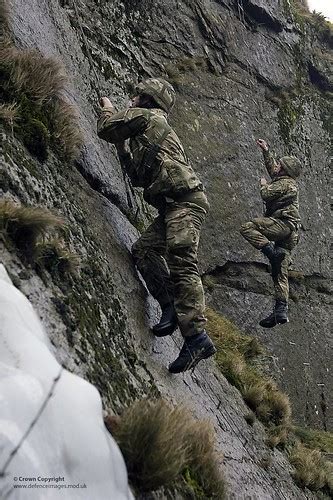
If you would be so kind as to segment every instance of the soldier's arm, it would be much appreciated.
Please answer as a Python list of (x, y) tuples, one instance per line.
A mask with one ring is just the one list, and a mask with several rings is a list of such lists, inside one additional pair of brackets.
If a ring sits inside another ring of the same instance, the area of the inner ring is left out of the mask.
[(137, 109), (128, 109), (115, 113), (113, 106), (104, 106), (101, 111), (101, 115), (97, 124), (97, 132), (99, 137), (107, 141), (116, 145), (118, 156), (122, 167), (130, 177), (131, 181), (134, 186), (140, 186), (140, 180), (137, 176), (134, 162), (130, 153), (125, 148), (124, 141), (141, 133), (146, 129), (148, 122), (147, 118)]
[(275, 162), (274, 157), (270, 150), (268, 148), (267, 150), (263, 149), (262, 149), (265, 166), (270, 177), (272, 178), (274, 173), (274, 168)]
[(99, 137), (113, 144), (120, 143), (143, 132), (147, 126), (148, 122), (146, 117), (137, 112), (132, 113), (135, 110), (128, 109), (115, 113), (113, 107), (106, 106), (102, 108), (100, 117), (97, 124), (97, 132)]

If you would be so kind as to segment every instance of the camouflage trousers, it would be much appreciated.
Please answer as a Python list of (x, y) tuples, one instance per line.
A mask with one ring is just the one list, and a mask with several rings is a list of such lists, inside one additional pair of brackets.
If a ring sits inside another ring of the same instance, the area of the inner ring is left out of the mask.
[(290, 225), (281, 219), (276, 219), (269, 217), (264, 217), (260, 218), (256, 218), (249, 222), (243, 224), (240, 229), (242, 236), (253, 246), (258, 249), (262, 249), (267, 244), (271, 241), (274, 241), (276, 247), (284, 248), (285, 256), (281, 264), (279, 274), (272, 276), (274, 287), (275, 299), (278, 300), (288, 301), (289, 295), (288, 271), (291, 261), (291, 250), (297, 245), (298, 239), (298, 233), (292, 229)]
[(186, 202), (176, 202), (168, 203), (165, 212), (160, 214), (149, 227), (133, 245), (132, 252), (137, 267), (143, 277), (150, 292), (162, 307), (167, 303), (174, 302), (180, 330), (183, 336), (190, 336), (203, 331), (206, 321), (204, 314), (205, 306), (204, 291), (197, 264), (198, 263), (197, 254), (201, 227), (209, 207), (205, 196), (202, 192), (204, 203), (200, 206), (194, 203)]

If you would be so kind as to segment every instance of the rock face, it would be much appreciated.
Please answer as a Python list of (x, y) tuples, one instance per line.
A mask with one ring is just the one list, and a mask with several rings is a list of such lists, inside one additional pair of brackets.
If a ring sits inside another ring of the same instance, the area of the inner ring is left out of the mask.
[[(26, 270), (18, 258), (1, 246), (1, 256), (14, 281), (35, 306), (56, 348), (58, 358), (68, 369), (86, 377), (99, 388), (106, 404), (118, 410), (137, 397), (159, 393), (175, 402), (184, 402), (200, 417), (208, 416), (214, 421), (232, 498), (311, 498), (311, 494), (300, 490), (293, 484), (286, 461), (278, 451), (270, 452), (264, 444), (264, 433), (260, 423), (250, 428), (242, 417), (248, 412), (237, 391), (230, 387), (212, 364), (202, 365), (195, 376), (169, 377), (165, 367), (178, 353), (173, 339), (153, 340), (148, 328), (156, 319), (157, 311), (134, 269), (129, 250), (138, 233), (131, 223), (123, 179), (112, 148), (96, 137), (96, 89), (109, 96), (119, 109), (126, 103), (131, 81), (158, 74), (167, 76), (177, 89), (178, 101), (170, 119), (184, 143), (195, 168), (205, 183), (211, 207), (202, 238), (200, 262), (203, 274), (213, 276), (216, 285), (208, 295), (209, 302), (248, 333), (260, 337), (271, 353), (271, 372), (291, 398), (295, 418), (299, 423), (332, 430), (332, 406), (329, 401), (331, 383), (332, 335), (329, 326), (329, 310), (332, 294), (329, 284), (328, 244), (329, 208), (327, 203), (332, 111), (330, 93), (332, 89), (332, 50), (314, 31), (301, 26), (290, 2), (250, 0), (189, 1), (133, 0), (108, 2), (101, 0), (69, 1), (10, 0), (11, 25), (18, 47), (37, 47), (46, 55), (55, 55), (62, 60), (71, 79), (67, 96), (78, 108), (85, 141), (82, 156), (74, 168), (63, 164), (53, 155), (43, 165), (32, 158), (18, 141), (8, 132), (3, 132), (4, 166), (1, 188), (5, 196), (55, 209), (69, 220), (68, 243), (83, 259), (80, 275), (63, 281), (44, 275), (43, 280), (32, 271)], [(272, 290), (266, 265), (259, 255), (241, 239), (237, 229), (241, 223), (262, 213), (257, 180), (263, 173), (263, 166), (254, 139), (265, 137), (279, 155), (293, 153), (302, 160), (305, 169), (300, 182), (303, 228), (293, 265), (290, 324), (267, 334), (259, 330), (258, 320), (270, 307)], [(268, 472), (258, 465), (270, 453), (274, 462)], [(85, 42), (90, 48), (95, 69), (90, 66)], [(137, 194), (138, 207), (144, 209)]]

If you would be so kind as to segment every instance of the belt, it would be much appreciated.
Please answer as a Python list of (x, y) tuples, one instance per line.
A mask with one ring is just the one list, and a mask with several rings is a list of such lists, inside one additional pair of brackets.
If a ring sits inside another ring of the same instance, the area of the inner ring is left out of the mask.
[(207, 212), (209, 208), (209, 204), (207, 200), (206, 196), (202, 188), (199, 187), (189, 192), (177, 195), (169, 196), (165, 197), (167, 203), (174, 203), (172, 202), (181, 203), (193, 203), (203, 208)]

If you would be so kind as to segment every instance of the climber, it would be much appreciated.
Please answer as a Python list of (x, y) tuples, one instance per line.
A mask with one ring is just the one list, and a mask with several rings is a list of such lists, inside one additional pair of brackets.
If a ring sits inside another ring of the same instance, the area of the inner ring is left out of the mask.
[(262, 150), (266, 167), (272, 180), (269, 184), (265, 178), (261, 178), (260, 183), (261, 187), (260, 192), (266, 207), (265, 216), (260, 218), (256, 218), (242, 225), (240, 231), (244, 238), (267, 257), (271, 265), (271, 271), (275, 293), (275, 305), (271, 314), (259, 323), (262, 327), (269, 328), (288, 322), (288, 299), (289, 293), (288, 270), (291, 260), (291, 251), (298, 242), (298, 232), (300, 223), (297, 180), (301, 172), (301, 163), (295, 156), (284, 156), (276, 163), (265, 140), (260, 139), (255, 142)]
[[(158, 337), (170, 335), (179, 327), (184, 339), (184, 343), (177, 359), (168, 366), (171, 373), (179, 373), (193, 367), (200, 361), (213, 355), (217, 351), (205, 330), (206, 319), (204, 315), (205, 304), (203, 287), (197, 265), (197, 253), (201, 228), (209, 208), (203, 186), (190, 165), (180, 140), (167, 121), (167, 116), (175, 102), (175, 91), (171, 84), (160, 78), (151, 78), (137, 85), (130, 107), (117, 113), (107, 97), (100, 98), (101, 116), (98, 121), (98, 136), (116, 146), (120, 161), (134, 186), (144, 188), (144, 199), (158, 210), (158, 216), (132, 247), (133, 258), (151, 293), (161, 306), (162, 313), (159, 323), (153, 327), (153, 333)], [(128, 146), (124, 143), (129, 138)]]

